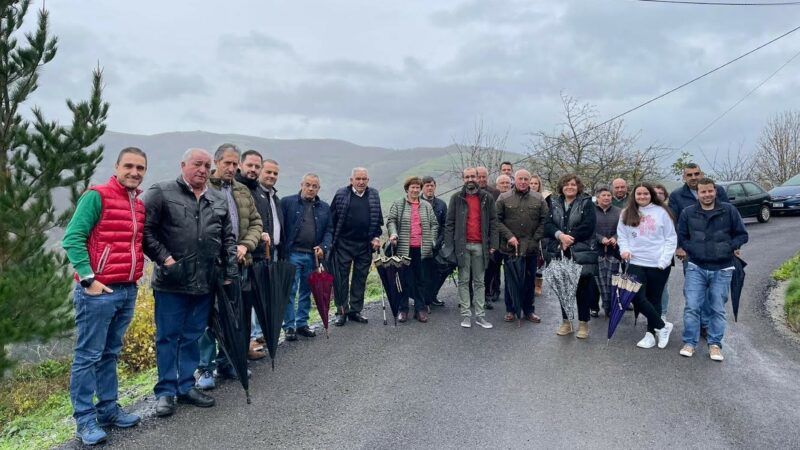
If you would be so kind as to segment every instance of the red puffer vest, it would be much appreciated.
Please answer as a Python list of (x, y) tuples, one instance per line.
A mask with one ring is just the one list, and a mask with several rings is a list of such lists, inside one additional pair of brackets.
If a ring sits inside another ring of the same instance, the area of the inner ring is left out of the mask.
[(100, 194), (102, 206), (100, 219), (92, 230), (87, 241), (87, 248), (96, 280), (106, 285), (116, 283), (134, 283), (142, 276), (144, 261), (142, 246), (145, 217), (145, 206), (139, 197), (141, 190), (137, 190), (133, 195), (112, 176), (108, 183), (89, 188)]

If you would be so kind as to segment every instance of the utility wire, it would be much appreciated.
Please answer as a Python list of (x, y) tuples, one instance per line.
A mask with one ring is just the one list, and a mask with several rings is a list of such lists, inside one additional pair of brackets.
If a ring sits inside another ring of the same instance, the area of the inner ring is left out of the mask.
[(637, 0), (641, 2), (660, 3), (691, 5), (722, 6), (787, 6), (800, 5), (800, 1), (782, 2), (761, 2), (757, 3), (749, 2), (715, 2), (693, 1), (669, 0)]
[(752, 89), (720, 115), (713, 120), (695, 134), (687, 141), (676, 150), (680, 151), (692, 142), (699, 136), (720, 120), (757, 90), (765, 84), (776, 75), (784, 68), (799, 56), (800, 56), (800, 50), (789, 59), (776, 70)]
[[(585, 130), (576, 136), (579, 137), (622, 117), (644, 107), (691, 84), (716, 72), (783, 38), (800, 30), (800, 25), (784, 33), (725, 63), (669, 90), (638, 105)], [(532, 155), (528, 155), (512, 163), (515, 165), (531, 159)], [(462, 187), (455, 187), (440, 194), (442, 195), (456, 191)], [(556, 147), (557, 143), (546, 148), (549, 150)], [(443, 171), (442, 175), (448, 173)]]

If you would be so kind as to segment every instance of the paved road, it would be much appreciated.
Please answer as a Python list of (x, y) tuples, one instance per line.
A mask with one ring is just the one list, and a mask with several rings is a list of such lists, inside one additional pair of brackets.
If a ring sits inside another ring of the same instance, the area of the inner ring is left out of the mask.
[(110, 447), (135, 449), (174, 448), (518, 448), (797, 448), (800, 444), (800, 390), (797, 383), (800, 366), (798, 347), (777, 336), (763, 310), (769, 272), (800, 248), (800, 218), (775, 217), (769, 224), (748, 223), (751, 241), (742, 254), (750, 262), (739, 323), (728, 323), (724, 363), (712, 362), (702, 348), (690, 359), (679, 356), (682, 304), (680, 271), (675, 272), (670, 283), (671, 302), (669, 316), (677, 325), (667, 349), (640, 350), (634, 346), (646, 330), (643, 321), (634, 329), (632, 317), (626, 316), (610, 346), (606, 346), (604, 317), (591, 322), (591, 337), (587, 342), (554, 334), (560, 319), (556, 303), (548, 298), (537, 299), (537, 312), (544, 318), (541, 324), (524, 323), (521, 328), (502, 322), (500, 309), (488, 312), (495, 329), (460, 328), (453, 288), (446, 291), (447, 306), (432, 313), (429, 324), (412, 323), (383, 327), (378, 309), (369, 310), (370, 324), (332, 328), (329, 341), (323, 337), (281, 345), (275, 373), (265, 364), (255, 364), (252, 382), (253, 405), (246, 405), (240, 388), (230, 382), (216, 391), (218, 406), (207, 411), (184, 406), (169, 420), (147, 419), (138, 429), (110, 434)]

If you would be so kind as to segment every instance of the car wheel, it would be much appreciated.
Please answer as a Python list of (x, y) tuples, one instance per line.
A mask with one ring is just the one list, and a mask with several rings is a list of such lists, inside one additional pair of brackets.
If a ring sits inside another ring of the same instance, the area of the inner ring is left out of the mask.
[(771, 216), (771, 212), (769, 206), (767, 205), (762, 205), (759, 211), (759, 213), (757, 217), (758, 222), (763, 223), (764, 223), (768, 222)]

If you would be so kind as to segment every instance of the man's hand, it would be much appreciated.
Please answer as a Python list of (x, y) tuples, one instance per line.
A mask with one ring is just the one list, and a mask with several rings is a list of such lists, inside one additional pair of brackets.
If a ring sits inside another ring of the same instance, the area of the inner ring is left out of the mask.
[(734, 254), (736, 257), (740, 257), (741, 255), (741, 250), (739, 249), (735, 250), (734, 249)]
[(99, 295), (103, 293), (111, 293), (114, 291), (108, 287), (95, 279), (90, 287), (84, 289), (86, 293), (91, 296), (95, 296)]
[(601, 240), (601, 244), (605, 246), (608, 246), (610, 243), (610, 239), (605, 237)]
[(509, 238), (507, 242), (509, 246), (517, 248), (519, 246), (519, 242), (516, 237)]
[(373, 251), (377, 251), (380, 247), (380, 241), (378, 238), (374, 238), (371, 242), (372, 248)]
[(613, 237), (608, 239), (608, 242), (610, 246), (615, 247), (617, 245), (617, 241), (616, 238)]
[(313, 248), (315, 255), (318, 260), (320, 260), (323, 258), (324, 254), (324, 252), (322, 248), (318, 246), (317, 246)]
[(397, 245), (398, 237), (396, 234), (394, 234), (389, 238), (389, 242), (393, 245)]
[(492, 255), (494, 254), (495, 250), (494, 248), (489, 248), (489, 254)]
[(679, 247), (676, 249), (675, 256), (677, 257), (681, 260), (684, 261), (687, 255), (684, 249), (683, 249)]
[(621, 254), (621, 258), (626, 261), (630, 261), (630, 260), (632, 256), (630, 252), (624, 252)]
[(261, 238), (264, 243), (265, 241), (266, 246), (270, 246), (271, 244), (271, 240), (269, 234), (265, 232), (262, 232), (261, 234)]
[(237, 261), (242, 262), (247, 252), (247, 248), (245, 246), (241, 245), (237, 245)]
[(176, 261), (174, 260), (172, 256), (170, 256), (166, 258), (163, 264), (163, 266), (170, 266), (174, 264), (175, 264)]
[(223, 283), (225, 285), (229, 285), (234, 281), (230, 279), (229, 279), (225, 279)]

